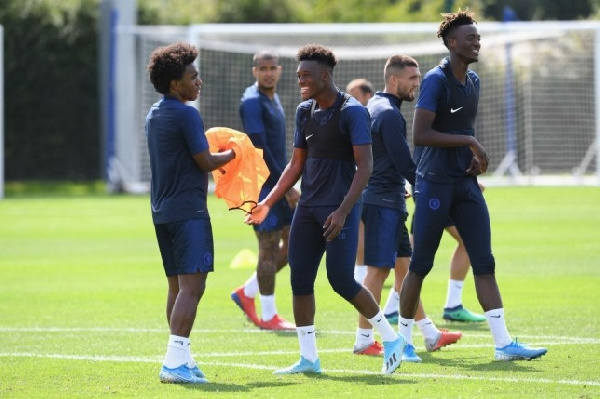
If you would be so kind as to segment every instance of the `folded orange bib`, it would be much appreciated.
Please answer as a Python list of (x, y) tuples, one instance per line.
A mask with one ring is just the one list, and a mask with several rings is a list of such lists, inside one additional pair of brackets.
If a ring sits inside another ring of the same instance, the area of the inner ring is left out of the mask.
[(225, 127), (212, 127), (205, 132), (209, 145), (210, 152), (217, 152), (230, 149), (235, 150), (236, 158), (211, 173), (215, 182), (215, 195), (225, 200), (230, 210), (239, 209), (249, 213), (258, 202), (260, 190), (270, 173), (264, 160), (262, 149), (254, 147), (249, 137), (244, 133)]

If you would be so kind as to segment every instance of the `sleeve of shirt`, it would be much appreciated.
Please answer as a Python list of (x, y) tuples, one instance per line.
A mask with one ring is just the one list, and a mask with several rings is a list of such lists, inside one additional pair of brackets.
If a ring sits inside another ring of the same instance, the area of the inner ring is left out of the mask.
[(396, 112), (389, 111), (384, 113), (381, 125), (381, 133), (384, 145), (397, 172), (401, 174), (414, 187), (416, 167), (411, 155), (409, 146), (406, 137), (406, 121)]
[(191, 106), (186, 106), (182, 108), (180, 120), (182, 134), (186, 142), (190, 152), (190, 155), (194, 155), (203, 152), (209, 148), (209, 144), (204, 133), (204, 123), (198, 110)]
[(356, 102), (356, 104), (352, 104), (347, 106), (341, 110), (340, 121), (340, 126), (342, 131), (349, 132), (352, 145), (354, 146), (371, 144), (370, 121), (370, 117), (367, 108)]
[(418, 99), (415, 108), (422, 108), (433, 112), (437, 112), (437, 108), (438, 100), (444, 89), (444, 85), (443, 76), (435, 73), (431, 73), (426, 75), (422, 82)]
[(307, 149), (307, 144), (306, 139), (303, 133), (304, 126), (306, 122), (308, 116), (308, 112), (310, 112), (310, 108), (308, 108), (307, 103), (302, 103), (296, 108), (295, 124), (294, 141), (293, 146), (297, 148)]

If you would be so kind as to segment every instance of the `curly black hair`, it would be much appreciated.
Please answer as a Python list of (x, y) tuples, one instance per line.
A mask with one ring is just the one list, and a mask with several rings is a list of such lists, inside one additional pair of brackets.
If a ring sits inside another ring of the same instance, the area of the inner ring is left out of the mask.
[(168, 94), (170, 90), (170, 82), (173, 80), (178, 80), (182, 78), (185, 72), (187, 66), (193, 63), (197, 57), (198, 51), (195, 46), (185, 43), (175, 43), (169, 45), (160, 47), (154, 50), (150, 56), (150, 60), (148, 66), (149, 78), (155, 89), (159, 93), (164, 94)]
[(321, 64), (325, 65), (332, 69), (336, 66), (337, 62), (336, 58), (332, 51), (328, 47), (318, 44), (309, 44), (304, 46), (299, 49), (296, 57), (298, 61), (316, 61)]
[(459, 8), (459, 10), (455, 13), (443, 13), (441, 14), (444, 19), (440, 24), (437, 34), (437, 37), (442, 39), (445, 46), (448, 47), (448, 38), (452, 30), (456, 27), (460, 26), (476, 24), (478, 22), (473, 18), (475, 14), (467, 9), (463, 11)]

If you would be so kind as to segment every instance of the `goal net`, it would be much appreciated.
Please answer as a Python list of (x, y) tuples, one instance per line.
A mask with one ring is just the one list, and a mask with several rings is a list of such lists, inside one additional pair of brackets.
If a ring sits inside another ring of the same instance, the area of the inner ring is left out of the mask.
[[(478, 27), (482, 38), (479, 62), (471, 65), (481, 78), (481, 91), (475, 136), (489, 152), (490, 170), (482, 178), (488, 184), (600, 184), (600, 173), (598, 169), (600, 104), (599, 99), (600, 63), (600, 24), (593, 22), (516, 22), (512, 23), (480, 23)], [(157, 47), (176, 41), (188, 41), (199, 48), (198, 69), (204, 83), (201, 96), (195, 104), (201, 112), (206, 128), (221, 126), (242, 130), (238, 109), (239, 101), (244, 89), (255, 81), (251, 73), (253, 53), (263, 50), (273, 50), (279, 53), (283, 71), (277, 90), (286, 113), (288, 142), (291, 147), (294, 128), (295, 109), (300, 100), (296, 76), (296, 52), (303, 44), (320, 43), (330, 47), (339, 59), (334, 74), (335, 81), (342, 91), (349, 80), (366, 77), (379, 90), (383, 90), (383, 66), (390, 55), (401, 53), (417, 58), (423, 75), (447, 55), (447, 50), (436, 36), (437, 23), (406, 24), (209, 24), (184, 27), (138, 26), (120, 30), (119, 35), (135, 35), (136, 91), (136, 131), (119, 133), (136, 135), (137, 150), (121, 152), (139, 154), (139, 171), (133, 178), (139, 183), (147, 183), (151, 177), (143, 128), (145, 116), (151, 104), (160, 98), (149, 82), (146, 69), (150, 53)], [(413, 146), (411, 128), (415, 102), (402, 104), (402, 110), (408, 122), (409, 143)]]

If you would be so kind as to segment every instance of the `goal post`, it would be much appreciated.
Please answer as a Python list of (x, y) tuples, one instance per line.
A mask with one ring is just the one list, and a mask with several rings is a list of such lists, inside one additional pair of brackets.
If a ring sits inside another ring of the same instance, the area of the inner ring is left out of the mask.
[[(552, 22), (482, 22), (477, 25), (482, 38), (479, 62), (471, 65), (481, 78), (481, 91), (475, 135), (487, 150), (490, 157), (490, 169), (482, 178), (487, 184), (552, 185), (559, 184), (600, 185), (600, 23), (595, 21)], [(383, 89), (383, 66), (390, 55), (401, 53), (411, 55), (419, 62), (422, 75), (437, 64), (448, 52), (436, 35), (438, 23), (408, 23), (353, 24), (207, 24), (184, 27), (164, 26), (137, 26), (119, 27), (117, 38), (135, 38), (136, 77), (135, 112), (137, 131), (116, 133), (135, 135), (135, 148), (122, 153), (137, 154), (139, 167), (131, 173), (136, 184), (148, 184), (150, 179), (149, 162), (143, 129), (145, 116), (151, 104), (160, 98), (149, 83), (146, 68), (150, 54), (156, 47), (176, 41), (190, 42), (199, 48), (198, 69), (204, 84), (201, 97), (194, 103), (202, 114), (206, 128), (221, 126), (242, 130), (238, 107), (243, 90), (255, 81), (251, 73), (253, 52), (271, 50), (279, 53), (283, 71), (277, 90), (286, 113), (288, 144), (292, 143), (295, 111), (300, 99), (295, 71), (297, 66), (295, 58), (298, 48), (307, 43), (320, 43), (330, 47), (339, 59), (334, 74), (335, 83), (342, 89), (353, 78), (367, 78), (379, 90)], [(415, 103), (405, 103), (401, 106), (408, 123), (409, 142), (413, 145), (411, 129)]]

